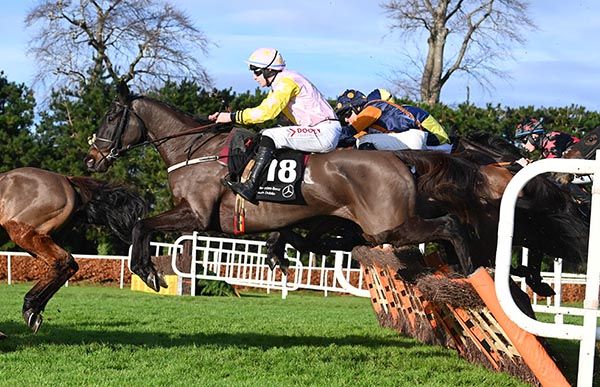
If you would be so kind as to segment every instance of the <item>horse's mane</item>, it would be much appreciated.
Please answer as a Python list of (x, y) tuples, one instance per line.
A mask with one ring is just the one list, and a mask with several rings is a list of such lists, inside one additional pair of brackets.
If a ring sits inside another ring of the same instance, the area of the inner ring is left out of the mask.
[(112, 184), (88, 177), (67, 177), (79, 195), (80, 203), (79, 218), (87, 224), (102, 225), (107, 226), (123, 241), (127, 243), (131, 243), (131, 232), (135, 223), (146, 215), (148, 206), (145, 200), (140, 196), (124, 186)]
[[(179, 117), (184, 117), (188, 120), (192, 120), (200, 126), (205, 125), (213, 124), (213, 122), (208, 119), (208, 116), (204, 115), (193, 115), (184, 111), (168, 102), (163, 101), (153, 97), (141, 95), (137, 95), (133, 97), (132, 96), (131, 100), (138, 99), (143, 99), (162, 106), (168, 110), (174, 111)], [(214, 133), (229, 132), (233, 128), (233, 124), (221, 124), (210, 128), (205, 132), (210, 133)]]
[(478, 164), (487, 164), (497, 162), (511, 162), (519, 159), (523, 157), (521, 151), (506, 139), (497, 135), (481, 131), (468, 134), (467, 136), (458, 138), (455, 152), (459, 153), (461, 157), (466, 158)]

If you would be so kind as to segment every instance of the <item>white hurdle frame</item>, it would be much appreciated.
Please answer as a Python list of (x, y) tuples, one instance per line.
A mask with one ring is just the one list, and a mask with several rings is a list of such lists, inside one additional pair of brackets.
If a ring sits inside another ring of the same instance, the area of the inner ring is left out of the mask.
[[(524, 314), (516, 305), (509, 290), (509, 282), (515, 207), (518, 195), (527, 182), (542, 173), (553, 172), (572, 173), (581, 175), (600, 174), (600, 151), (596, 151), (596, 160), (554, 159), (539, 160), (526, 166), (513, 177), (505, 191), (501, 201), (496, 259), (495, 286), (500, 305), (516, 324), (525, 330), (535, 335), (580, 341), (577, 386), (591, 386), (593, 381), (595, 343), (600, 337), (600, 330), (597, 325), (599, 301), (598, 296), (600, 288), (600, 239), (600, 181), (595, 178), (592, 187), (592, 197), (589, 246), (588, 253), (586, 288), (583, 308), (569, 308), (569, 313), (583, 315), (583, 325), (546, 323), (535, 320)], [(556, 307), (559, 312), (563, 307)]]

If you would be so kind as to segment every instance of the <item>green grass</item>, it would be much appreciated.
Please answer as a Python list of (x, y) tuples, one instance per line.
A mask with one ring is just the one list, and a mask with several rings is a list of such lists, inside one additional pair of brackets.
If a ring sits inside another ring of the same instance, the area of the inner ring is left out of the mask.
[[(576, 381), (578, 370), (578, 360), (579, 356), (580, 342), (575, 340), (562, 340), (551, 338), (546, 339), (549, 344), (555, 351), (556, 359), (560, 365), (562, 371), (568, 376), (570, 380)], [(594, 381), (594, 386), (600, 385), (600, 373), (598, 369), (600, 366), (600, 350), (597, 343), (596, 347), (595, 358)], [(564, 315), (563, 318), (565, 324), (579, 325), (583, 325), (583, 316)], [(554, 323), (554, 315), (543, 313), (536, 313), (536, 319), (543, 322)], [(563, 306), (575, 307), (582, 308), (582, 302), (577, 303), (565, 303)], [(600, 318), (598, 324), (600, 327)]]
[(30, 284), (2, 285), (0, 291), (0, 329), (10, 337), (0, 342), (0, 386), (36, 386), (75, 385), (118, 386), (352, 386), (524, 386), (521, 382), (510, 376), (493, 372), (459, 358), (454, 350), (422, 345), (414, 340), (402, 337), (392, 330), (379, 327), (368, 299), (345, 296), (324, 297), (320, 294), (293, 293), (284, 301), (278, 294), (246, 293), (240, 298), (170, 297), (97, 286), (72, 286), (61, 289), (46, 309), (44, 323), (37, 335), (33, 335), (23, 323), (20, 311), (23, 296)]

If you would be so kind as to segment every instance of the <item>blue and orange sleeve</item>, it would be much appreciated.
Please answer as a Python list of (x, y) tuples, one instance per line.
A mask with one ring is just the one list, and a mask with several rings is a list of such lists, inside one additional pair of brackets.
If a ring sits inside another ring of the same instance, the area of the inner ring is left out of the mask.
[(366, 134), (369, 127), (370, 127), (381, 117), (382, 111), (378, 108), (374, 106), (366, 106), (357, 116), (355, 120), (351, 125), (357, 133), (354, 137), (358, 138)]

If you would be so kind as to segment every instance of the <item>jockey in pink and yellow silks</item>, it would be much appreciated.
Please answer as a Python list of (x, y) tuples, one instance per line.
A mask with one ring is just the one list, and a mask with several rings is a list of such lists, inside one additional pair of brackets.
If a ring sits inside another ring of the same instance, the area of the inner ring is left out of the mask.
[[(293, 124), (304, 126), (313, 126), (329, 119), (336, 119), (333, 110), (329, 104), (309, 81), (298, 73), (288, 70), (283, 70), (277, 76), (271, 85), (271, 91), (259, 106), (238, 111), (233, 114), (232, 122), (243, 124), (251, 124), (260, 123), (275, 118), (282, 112)], [(320, 148), (314, 151), (321, 151)]]
[(271, 161), (274, 148), (288, 148), (308, 152), (324, 153), (335, 149), (341, 130), (341, 126), (333, 110), (327, 101), (312, 83), (299, 73), (285, 69), (285, 62), (277, 50), (270, 48), (259, 48), (252, 53), (247, 62), (256, 82), (262, 87), (270, 87), (271, 90), (259, 106), (230, 113), (215, 113), (208, 118), (218, 123), (256, 124), (270, 120), (282, 113), (295, 125), (265, 129), (261, 132), (262, 136), (255, 160), (255, 165), (247, 181), (243, 183), (224, 181), (232, 190), (253, 203), (262, 171)]

